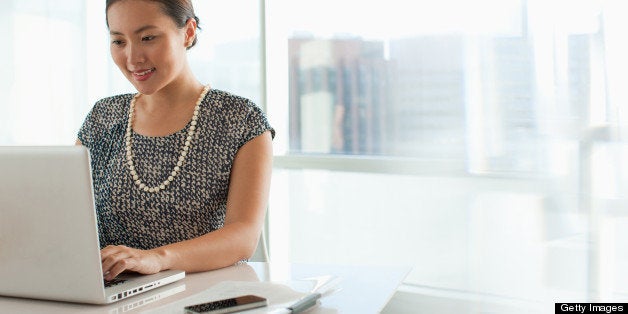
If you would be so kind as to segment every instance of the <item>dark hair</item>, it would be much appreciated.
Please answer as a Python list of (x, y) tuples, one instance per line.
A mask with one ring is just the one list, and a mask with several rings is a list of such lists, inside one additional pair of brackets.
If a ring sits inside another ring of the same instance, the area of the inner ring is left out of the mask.
[[(191, 18), (195, 19), (197, 25), (197, 29), (201, 30), (199, 26), (200, 21), (198, 17), (195, 15), (193, 6), (191, 0), (148, 0), (159, 3), (162, 9), (163, 13), (167, 15), (172, 18), (172, 19), (179, 28), (183, 28), (187, 23), (187, 21)], [(108, 21), (108, 17), (107, 13), (110, 6), (122, 0), (106, 0), (106, 19), (107, 27), (109, 27)], [(196, 35), (191, 45), (186, 48), (188, 49), (192, 48), (196, 44), (197, 40), (197, 36)]]

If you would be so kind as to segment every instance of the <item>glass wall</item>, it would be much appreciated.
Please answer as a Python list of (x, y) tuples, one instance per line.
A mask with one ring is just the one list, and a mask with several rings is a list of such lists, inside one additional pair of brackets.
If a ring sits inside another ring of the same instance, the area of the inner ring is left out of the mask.
[(76, 131), (76, 122), (84, 112), (82, 104), (87, 103), (86, 88), (87, 71), (85, 21), (85, 4), (81, 1), (66, 1), (58, 2), (42, 1), (1, 1), (0, 6), (0, 33), (3, 39), (3, 44), (0, 48), (0, 93), (2, 97), (0, 104), (0, 140), (3, 144), (32, 143), (73, 143)]
[(612, 296), (626, 286), (613, 279), (622, 272), (617, 267), (625, 257), (620, 225), (626, 212), (622, 160), (624, 132), (626, 91), (621, 86), (626, 68), (625, 26), (620, 17), (625, 11), (617, 1), (567, 1), (513, 0), (380, 2), (275, 0), (266, 2), (268, 111), (278, 130), (270, 221), (271, 256), (289, 261), (410, 265), (414, 267), (406, 282), (409, 287), (436, 287), (453, 291), (468, 291), (531, 301)]

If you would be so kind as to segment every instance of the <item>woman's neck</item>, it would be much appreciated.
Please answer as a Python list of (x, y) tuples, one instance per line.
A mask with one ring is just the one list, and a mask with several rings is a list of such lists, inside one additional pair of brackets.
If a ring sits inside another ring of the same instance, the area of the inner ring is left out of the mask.
[(135, 118), (133, 128), (137, 133), (149, 136), (163, 136), (171, 134), (181, 130), (190, 120), (197, 101), (204, 87), (202, 84), (192, 77), (194, 79), (185, 81), (180, 80), (172, 83), (150, 95), (142, 95), (137, 99), (135, 107)]
[(204, 87), (197, 79), (190, 75), (186, 79), (182, 79), (172, 82), (161, 89), (150, 95), (142, 95), (138, 101), (144, 111), (156, 114), (160, 112), (167, 114), (170, 112), (193, 106), (198, 98)]

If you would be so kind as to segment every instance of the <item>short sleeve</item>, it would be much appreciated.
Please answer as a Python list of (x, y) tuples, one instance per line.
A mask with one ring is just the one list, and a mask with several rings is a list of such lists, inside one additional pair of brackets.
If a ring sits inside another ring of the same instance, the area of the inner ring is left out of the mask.
[(88, 114), (85, 119), (78, 133), (78, 138), (82, 145), (92, 148), (93, 144), (102, 132), (103, 128), (102, 124), (96, 119), (97, 114), (95, 112), (98, 107), (97, 103)]
[(247, 114), (245, 119), (244, 128), (241, 141), (240, 146), (244, 145), (245, 143), (262, 134), (267, 131), (271, 131), (271, 136), (274, 140), (275, 135), (275, 131), (268, 121), (267, 117), (260, 107), (256, 105), (251, 103), (250, 109)]

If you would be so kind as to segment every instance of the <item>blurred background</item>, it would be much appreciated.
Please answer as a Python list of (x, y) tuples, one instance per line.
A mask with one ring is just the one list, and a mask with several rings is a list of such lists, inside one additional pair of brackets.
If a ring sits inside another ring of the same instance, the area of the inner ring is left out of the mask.
[[(410, 293), (425, 287), (534, 302), (552, 302), (580, 300), (618, 300), (627, 292), (628, 232), (628, 169), (621, 160), (628, 160), (627, 130), (628, 100), (625, 75), (628, 71), (628, 11), (620, 0), (443, 0), (439, 1), (275, 0), (197, 0), (193, 2), (202, 28), (197, 46), (188, 53), (194, 72), (202, 82), (249, 98), (264, 108), (277, 133), (274, 143), (275, 161), (267, 228), (271, 260), (282, 262), (384, 265), (404, 265), (414, 267), (401, 288)], [(135, 91), (111, 61), (103, 1), (67, 0), (6, 0), (0, 2), (0, 95), (0, 145), (72, 145), (87, 113), (100, 97)]]

